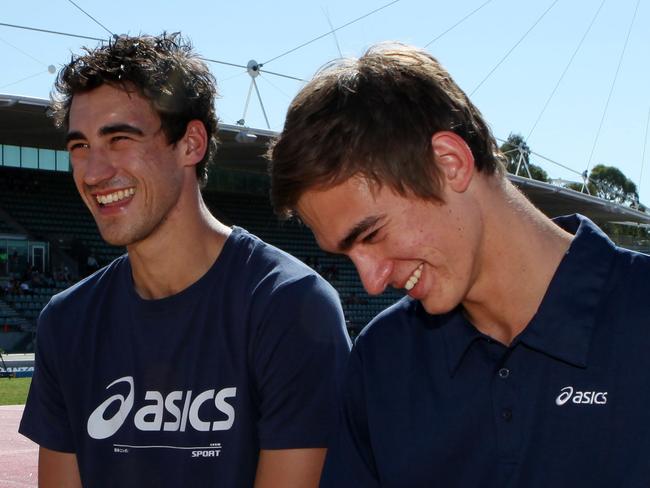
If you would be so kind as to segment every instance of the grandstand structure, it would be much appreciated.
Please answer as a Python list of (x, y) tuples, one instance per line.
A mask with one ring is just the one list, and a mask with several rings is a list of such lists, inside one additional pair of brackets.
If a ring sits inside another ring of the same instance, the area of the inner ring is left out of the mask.
[[(92, 217), (78, 195), (70, 173), (68, 154), (65, 150), (62, 133), (54, 128), (48, 116), (49, 100), (0, 94), (0, 285), (0, 348), (8, 352), (29, 352), (33, 346), (36, 318), (50, 297), (93, 270), (88, 258), (92, 256), (101, 267), (126, 250), (107, 245), (98, 233)], [(365, 293), (352, 264), (343, 258), (321, 252), (309, 230), (296, 221), (280, 222), (273, 214), (268, 199), (268, 182), (264, 152), (274, 132), (235, 125), (220, 125), (220, 147), (203, 196), (212, 212), (226, 224), (244, 227), (266, 241), (298, 257), (321, 273), (339, 292), (350, 331), (353, 335), (381, 310), (399, 298), (402, 293), (391, 290), (378, 297), (370, 297)], [(517, 176), (509, 175), (510, 179), (543, 211), (551, 217), (576, 212), (586, 215), (599, 223), (614, 222), (650, 224), (650, 215), (565, 188)]]

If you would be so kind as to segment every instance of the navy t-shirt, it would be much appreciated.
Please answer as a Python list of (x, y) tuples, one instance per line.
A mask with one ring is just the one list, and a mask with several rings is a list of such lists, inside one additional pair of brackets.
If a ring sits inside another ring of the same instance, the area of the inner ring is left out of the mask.
[(334, 488), (399, 487), (490, 488), (519, 487), (523, 488), (580, 487), (591, 488), (650, 487), (650, 257), (616, 247), (591, 221), (576, 215), (556, 221), (576, 236), (555, 274), (534, 318), (508, 347), (483, 334), (467, 321), (460, 309), (440, 316), (428, 315), (419, 302), (407, 297), (378, 316), (362, 333), (353, 347), (343, 393), (343, 407), (340, 431), (328, 452), (321, 486)]
[(337, 392), (349, 349), (341, 306), (334, 289), (300, 261), (235, 227), (216, 262), (203, 277), (180, 293), (160, 300), (143, 300), (135, 293), (128, 256), (123, 256), (96, 274), (54, 297), (39, 317), (35, 373), (19, 431), (47, 449), (76, 453), (84, 486), (209, 486), (242, 487), (253, 485), (259, 450), (326, 447), (335, 421)]

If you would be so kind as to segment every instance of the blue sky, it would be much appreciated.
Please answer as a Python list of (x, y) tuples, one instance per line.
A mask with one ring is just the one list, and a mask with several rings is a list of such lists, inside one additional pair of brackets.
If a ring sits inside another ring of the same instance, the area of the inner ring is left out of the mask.
[[(236, 2), (159, 0), (129, 1), (73, 0), (98, 22), (81, 12), (70, 0), (23, 0), (19, 2), (3, 2), (0, 23), (10, 24), (101, 38), (113, 33), (158, 33), (164, 30), (183, 32), (205, 58), (246, 66), (251, 58), (266, 65), (261, 69), (308, 80), (320, 66), (339, 55), (360, 55), (371, 44), (385, 40), (396, 40), (427, 48), (448, 70), (481, 110), (498, 138), (504, 139), (512, 132), (523, 134), (532, 150), (562, 167), (536, 155), (532, 159), (553, 177), (577, 181), (580, 172), (599, 163), (617, 166), (640, 188), (641, 201), (650, 204), (650, 147), (646, 148), (650, 100), (648, 85), (650, 42), (650, 3), (637, 0), (469, 0), (446, 2), (427, 0), (357, 0), (324, 0), (313, 2), (290, 0)], [(54, 65), (57, 69), (84, 45), (95, 46), (95, 41), (0, 26), (0, 54), (4, 66), (0, 73), (0, 93), (47, 98), (54, 79), (47, 66)], [(209, 63), (221, 87), (217, 110), (222, 121), (231, 124), (242, 118), (251, 79), (243, 68)], [(301, 86), (301, 82), (263, 72), (256, 80), (271, 128), (280, 131), (288, 103)], [(247, 126), (266, 128), (266, 123), (254, 90), (245, 116)], [(381, 8), (377, 12), (293, 52), (285, 53), (331, 30)]]

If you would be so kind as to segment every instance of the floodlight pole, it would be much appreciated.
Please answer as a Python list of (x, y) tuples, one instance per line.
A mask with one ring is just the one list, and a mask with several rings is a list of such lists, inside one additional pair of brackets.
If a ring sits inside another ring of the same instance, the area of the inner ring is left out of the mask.
[(13, 377), (13, 376), (8, 370), (5, 362), (3, 358), (2, 357), (3, 352), (4, 351), (0, 350), (0, 362), (2, 367), (2, 371), (0, 371), (0, 378), (4, 377), (9, 378)]
[(524, 168), (525, 169), (529, 179), (533, 179), (531, 174), (527, 163), (525, 158), (525, 154), (523, 149), (521, 145), (518, 145), (516, 149), (518, 153), (518, 160), (515, 175), (518, 176), (519, 170), (522, 164), (523, 164)]
[(249, 87), (242, 118), (238, 121), (238, 125), (246, 125), (245, 122), (247, 112), (251, 96), (252, 90), (254, 87), (268, 129), (270, 129), (270, 125), (262, 99), (255, 78), (259, 76), (262, 65), (258, 63), (254, 60), (250, 60), (247, 64), (247, 72), (251, 78), (251, 82)]

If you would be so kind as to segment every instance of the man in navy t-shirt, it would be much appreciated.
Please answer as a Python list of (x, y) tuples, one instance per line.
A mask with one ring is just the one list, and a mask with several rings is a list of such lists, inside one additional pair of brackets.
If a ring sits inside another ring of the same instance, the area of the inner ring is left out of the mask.
[(399, 44), (384, 44), (371, 48), (362, 58), (330, 64), (302, 89), (290, 106), (282, 134), (270, 150), (273, 205), (285, 217), (297, 216), (310, 227), (323, 250), (347, 255), (354, 263), (368, 293), (379, 294), (388, 286), (404, 289), (408, 295), (374, 319), (359, 336), (352, 351), (344, 384), (339, 431), (327, 454), (321, 487), (569, 487), (650, 486), (650, 418), (647, 414), (650, 397), (647, 376), (650, 365), (649, 257), (617, 248), (591, 221), (579, 215), (550, 221), (506, 179), (502, 155), (482, 115), (437, 61), (423, 50)]
[(39, 444), (39, 484), (43, 486), (154, 486), (303, 487), (317, 484), (336, 414), (337, 391), (349, 346), (338, 296), (331, 286), (305, 265), (240, 228), (228, 228), (211, 215), (201, 197), (200, 186), (205, 183), (207, 164), (216, 151), (215, 83), (206, 66), (179, 35), (119, 37), (72, 60), (58, 75), (53, 111), (57, 124), (65, 130), (75, 184), (107, 243), (126, 247), (129, 253), (53, 298), (39, 317), (35, 373), (19, 431)]

